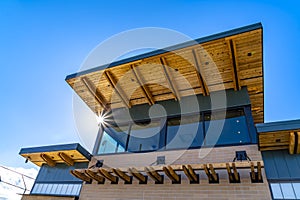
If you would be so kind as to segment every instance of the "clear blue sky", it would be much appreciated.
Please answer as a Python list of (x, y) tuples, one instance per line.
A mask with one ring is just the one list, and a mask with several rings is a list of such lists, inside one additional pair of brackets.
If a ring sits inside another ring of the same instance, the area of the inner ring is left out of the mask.
[(0, 4), (0, 64), (1, 68), (0, 79), (1, 102), (0, 121), (0, 142), (0, 164), (10, 166), (32, 167), (34, 165), (22, 163), (25, 161), (17, 154), (21, 147), (36, 146), (62, 143), (79, 142), (72, 113), (72, 90), (64, 80), (66, 75), (76, 72), (84, 59), (92, 49), (102, 41), (115, 34), (129, 29), (145, 27), (159, 27), (173, 29), (183, 33), (193, 38), (197, 38), (258, 22), (262, 22), (264, 29), (264, 63), (265, 85), (265, 121), (274, 121), (300, 118), (300, 67), (299, 63), (300, 41), (300, 6), (297, 1), (266, 1), (260, 0), (248, 2), (244, 1), (166, 1), (106, 1), (52, 0), (46, 1), (28, 0), (24, 1), (2, 0)]

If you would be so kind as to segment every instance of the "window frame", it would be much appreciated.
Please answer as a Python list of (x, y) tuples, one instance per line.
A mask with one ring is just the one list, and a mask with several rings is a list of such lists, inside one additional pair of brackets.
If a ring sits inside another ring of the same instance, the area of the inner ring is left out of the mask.
[[(178, 148), (166, 149), (167, 137), (167, 120), (170, 119), (187, 116), (200, 115), (200, 121), (204, 124), (202, 125), (203, 137), (204, 140), (206, 136), (205, 125), (205, 121), (204, 116), (208, 113), (212, 113), (211, 109), (206, 111), (188, 113), (180, 115), (180, 114), (157, 118), (153, 118), (152, 120), (160, 120), (160, 128), (161, 128), (159, 140), (159, 146), (158, 150), (152, 150), (140, 151), (128, 152), (128, 147), (130, 136), (131, 131), (131, 127), (134, 122), (123, 122), (119, 125), (129, 125), (128, 131), (128, 135), (126, 143), (126, 147), (124, 152), (107, 153), (103, 153), (99, 154), (98, 152), (103, 135), (104, 131), (103, 125), (99, 125), (99, 130), (97, 135), (93, 151), (93, 155), (99, 156), (100, 155), (128, 154), (131, 153), (142, 153), (153, 152), (170, 151), (186, 149), (192, 149), (207, 148), (212, 147), (207, 145), (202, 145), (192, 147), (184, 148)], [(230, 107), (226, 108), (226, 112), (234, 110), (242, 109), (245, 119), (247, 129), (249, 137), (249, 141), (248, 142), (229, 144), (215, 144), (214, 147), (238, 146), (242, 145), (257, 144), (256, 137), (256, 132), (253, 121), (251, 110), (251, 105), (243, 105), (245, 106)], [(136, 120), (135, 123), (138, 123), (147, 121), (150, 119), (144, 119), (140, 120)], [(216, 109), (215, 112), (224, 111), (224, 109)]]
[[(297, 194), (293, 185), (293, 184), (297, 183), (300, 184), (300, 180), (269, 180), (269, 188), (271, 195), (271, 196), (273, 200), (297, 200), (299, 199), (300, 200), (300, 195), (298, 199), (297, 195)], [(292, 190), (293, 188), (293, 193), (295, 197), (296, 198), (284, 198), (284, 195), (283, 190), (281, 186), (281, 184), (291, 184)], [(283, 198), (274, 198), (274, 193), (272, 189), (272, 184), (278, 184), (279, 188), (280, 186), (280, 190), (282, 197)]]

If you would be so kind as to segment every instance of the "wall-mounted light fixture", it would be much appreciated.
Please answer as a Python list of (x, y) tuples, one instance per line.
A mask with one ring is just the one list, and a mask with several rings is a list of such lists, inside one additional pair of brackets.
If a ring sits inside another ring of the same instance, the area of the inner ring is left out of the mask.
[(242, 161), (240, 162), (245, 161), (247, 161), (245, 160), (251, 161), (251, 160), (248, 156), (246, 152), (247, 151), (236, 151), (235, 154), (235, 158), (233, 160), (234, 163), (237, 159), (237, 161)]

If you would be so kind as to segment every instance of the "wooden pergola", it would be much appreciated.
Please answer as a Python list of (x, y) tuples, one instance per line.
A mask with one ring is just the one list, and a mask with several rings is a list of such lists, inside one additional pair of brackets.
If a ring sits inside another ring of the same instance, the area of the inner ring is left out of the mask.
[(150, 178), (157, 184), (164, 184), (164, 177), (168, 177), (172, 182), (174, 184), (181, 184), (181, 176), (178, 172), (183, 172), (191, 184), (199, 183), (199, 172), (204, 171), (207, 176), (208, 183), (219, 183), (219, 179), (218, 170), (226, 170), (228, 175), (228, 179), (230, 183), (241, 183), (239, 172), (240, 169), (249, 169), (249, 177), (252, 183), (256, 183), (263, 182), (262, 173), (263, 161), (247, 161), (245, 162), (236, 162), (218, 163), (196, 164), (174, 165), (163, 165), (140, 167), (118, 168), (103, 168), (105, 167), (97, 168), (98, 167), (83, 169), (79, 169), (71, 170), (70, 173), (74, 176), (88, 183), (94, 181), (100, 184), (104, 184), (106, 180), (114, 184), (118, 184), (119, 180), (123, 180), (125, 184), (132, 184), (133, 178), (140, 182), (138, 184), (147, 184), (148, 179)]
[(207, 96), (216, 91), (232, 89), (237, 91), (246, 86), (250, 97), (252, 112), (255, 124), (264, 122), (264, 104), (262, 54), (262, 28), (261, 24), (255, 24), (249, 26), (222, 33), (171, 47), (137, 56), (92, 69), (67, 76), (66, 81), (88, 106), (91, 110), (97, 114), (105, 110), (125, 107), (130, 108), (135, 105), (146, 104), (152, 105), (159, 101), (172, 100), (180, 101), (184, 97), (194, 95), (200, 95)]

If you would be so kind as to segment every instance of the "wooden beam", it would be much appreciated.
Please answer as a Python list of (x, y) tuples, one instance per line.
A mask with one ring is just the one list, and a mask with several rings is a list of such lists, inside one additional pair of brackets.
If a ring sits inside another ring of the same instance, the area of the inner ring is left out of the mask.
[(141, 87), (145, 97), (146, 97), (147, 100), (149, 105), (151, 105), (155, 104), (155, 102), (151, 93), (148, 87), (145, 85), (143, 80), (138, 69), (138, 68), (133, 65), (130, 66), (135, 77), (138, 82), (138, 83)]
[(146, 172), (148, 176), (152, 178), (156, 183), (162, 183), (163, 181), (163, 179), (161, 175), (151, 167), (145, 167), (144, 171)]
[(118, 181), (118, 177), (115, 176), (109, 173), (106, 169), (102, 168), (101, 168), (98, 170), (101, 175), (112, 182), (113, 183), (117, 183)]
[(251, 164), (251, 179), (254, 180), (255, 180), (255, 174), (254, 165), (252, 161)]
[(176, 100), (180, 100), (181, 98), (178, 90), (176, 84), (175, 86), (175, 81), (173, 81), (171, 74), (169, 70), (169, 67), (168, 67), (166, 59), (163, 57), (161, 57), (160, 60), (160, 62), (162, 66), (163, 73), (167, 82), (168, 85), (171, 90), (173, 95), (175, 99)]
[(300, 132), (293, 131), (295, 132), (290, 132), (289, 137), (289, 153), (292, 154), (299, 154), (300, 152)]
[[(235, 162), (235, 165), (237, 169), (250, 169), (250, 162)], [(212, 163), (215, 170), (227, 169), (226, 168), (226, 164), (225, 162), (223, 163)], [(195, 170), (204, 170), (206, 165), (208, 164), (188, 164)], [(163, 170), (164, 165), (155, 165), (150, 167), (154, 169), (154, 170), (158, 172), (162, 172)], [(177, 171), (183, 171), (183, 165), (179, 164), (177, 165), (171, 165), (174, 170)], [(142, 167), (134, 167), (140, 172), (144, 171), (144, 167), (140, 166)], [(120, 168), (120, 170), (125, 171), (127, 171), (127, 168)], [(254, 166), (257, 167), (257, 163), (256, 161), (252, 161), (254, 162)], [(261, 165), (262, 167), (263, 165), (263, 161), (260, 161)], [(233, 162), (229, 162), (230, 166), (232, 163)]]
[(209, 168), (211, 172), (212, 178), (213, 176), (214, 181), (217, 181), (218, 179), (217, 175), (212, 164), (209, 164)]
[(190, 166), (192, 165), (187, 165), (189, 174), (193, 177), (194, 181), (199, 181), (199, 178), (192, 167)]
[(99, 183), (103, 184), (105, 182), (105, 178), (99, 175), (98, 176), (98, 171), (90, 170), (92, 169), (87, 169), (86, 171), (85, 169), (85, 174), (91, 178), (95, 180)]
[(226, 163), (226, 167), (229, 178), (230, 182), (234, 181), (233, 180), (233, 178), (231, 170), (229, 163)]
[(289, 141), (289, 152), (290, 154), (294, 154), (295, 142), (295, 136), (294, 132), (290, 132)]
[(119, 85), (118, 86), (116, 81), (113, 77), (109, 70), (105, 70), (103, 74), (104, 74), (105, 77), (109, 83), (116, 92), (120, 99), (124, 104), (126, 106), (129, 108), (131, 108), (131, 104), (129, 99), (126, 96), (124, 92), (120, 86)]
[(182, 167), (185, 174), (189, 179), (191, 182), (196, 182), (198, 181), (198, 177), (193, 168), (189, 165), (185, 166), (184, 164)]
[(179, 183), (180, 181), (180, 176), (173, 170), (171, 166), (166, 166), (168, 167), (163, 167), (163, 170), (168, 177), (174, 182), (172, 183)]
[(239, 177), (236, 166), (235, 167), (235, 163), (232, 163), (232, 167), (235, 180), (238, 181), (239, 179)]
[(66, 154), (63, 152), (59, 152), (58, 155), (68, 166), (73, 166), (74, 164), (74, 160)]
[(57, 164), (56, 163), (54, 160), (53, 161), (51, 157), (44, 153), (41, 153), (40, 156), (47, 164), (48, 165), (51, 167), (53, 167)]
[(258, 180), (261, 181), (262, 179), (261, 167), (261, 163), (259, 162), (257, 162), (257, 168)]
[(200, 56), (196, 53), (194, 49), (192, 49), (192, 56), (193, 54), (192, 59), (193, 63), (196, 68), (196, 72), (199, 83), (203, 94), (203, 96), (205, 96), (209, 95), (209, 92), (208, 87), (206, 83), (203, 78), (201, 70), (201, 63)]
[(190, 181), (194, 181), (194, 179), (190, 173), (189, 172), (187, 167), (183, 165), (182, 167), (185, 174)]
[(300, 154), (300, 132), (297, 132), (297, 142), (296, 140), (297, 144), (296, 153), (299, 154)]
[(82, 172), (75, 169), (76, 170), (70, 170), (70, 173), (77, 178), (81, 179), (82, 180), (90, 183), (92, 181), (91, 178), (86, 175), (84, 175), (86, 174)]
[(207, 166), (207, 164), (204, 164), (203, 167), (205, 168), (203, 168), (210, 182), (211, 180), (212, 182), (212, 175), (211, 175)]
[(237, 53), (236, 46), (234, 40), (231, 39), (227, 41), (229, 52), (230, 57), (232, 62), (232, 74), (234, 85), (234, 91), (241, 90), (241, 86), (239, 76), (239, 69), (237, 57)]
[(129, 176), (125, 173), (119, 169), (117, 168), (113, 168), (112, 170), (116, 175), (127, 183), (131, 183), (131, 177)]
[(90, 93), (100, 105), (101, 106), (103, 107), (101, 108), (108, 109), (108, 104), (104, 97), (101, 93), (87, 77), (85, 77), (81, 78), (82, 81)]
[(146, 183), (147, 179), (144, 175), (137, 171), (137, 169), (133, 167), (134, 168), (129, 168), (128, 171), (130, 174), (138, 180), (139, 180), (140, 183)]

